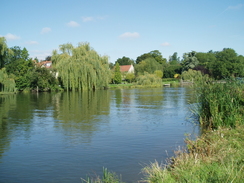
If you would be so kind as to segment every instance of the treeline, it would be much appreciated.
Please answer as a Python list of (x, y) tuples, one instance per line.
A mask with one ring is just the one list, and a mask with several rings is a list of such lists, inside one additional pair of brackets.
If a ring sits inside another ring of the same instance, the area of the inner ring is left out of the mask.
[[(162, 78), (181, 78), (185, 80), (198, 77), (199, 75), (206, 74), (215, 79), (222, 79), (232, 77), (244, 77), (244, 56), (236, 54), (235, 49), (225, 48), (221, 51), (197, 52), (193, 51), (185, 53), (181, 59), (176, 52), (166, 60), (158, 50), (156, 50), (138, 56), (136, 60), (131, 59), (125, 56), (116, 60), (114, 64), (109, 62), (107, 56), (101, 56), (87, 43), (79, 43), (77, 47), (70, 44), (63, 44), (59, 46), (59, 50), (54, 50), (51, 56), (47, 56), (45, 60), (52, 61), (52, 68), (43, 68), (37, 58), (31, 59), (26, 48), (21, 49), (18, 45), (8, 49), (6, 41), (4, 37), (0, 37), (0, 92), (28, 91), (33, 90), (43, 91), (58, 90), (91, 90), (107, 88), (109, 84), (118, 84), (124, 82), (134, 82), (139, 85), (162, 85)], [(120, 65), (133, 65), (135, 69), (135, 73), (120, 72)]]
[[(115, 63), (122, 65), (133, 64), (135, 67), (135, 72), (136, 76), (143, 74), (144, 72), (153, 73), (157, 70), (161, 70), (163, 73), (163, 78), (169, 78), (180, 77), (182, 73), (191, 69), (196, 71), (200, 71), (203, 74), (207, 74), (211, 77), (215, 79), (222, 79), (232, 77), (244, 77), (244, 56), (237, 54), (234, 49), (229, 48), (225, 48), (221, 51), (214, 51), (210, 50), (209, 52), (200, 52), (192, 51), (188, 53), (184, 53), (183, 58), (178, 57), (177, 51), (173, 55), (168, 58), (170, 59), (163, 58), (162, 54), (157, 50), (155, 50), (137, 57), (135, 61), (127, 57), (119, 58)], [(110, 67), (114, 66), (111, 63)]]

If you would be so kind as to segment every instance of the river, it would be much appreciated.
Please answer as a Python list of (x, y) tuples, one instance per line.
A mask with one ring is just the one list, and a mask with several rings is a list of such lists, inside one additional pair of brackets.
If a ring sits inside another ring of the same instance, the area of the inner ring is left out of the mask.
[(199, 134), (199, 128), (188, 119), (189, 115), (189, 104), (192, 100), (192, 92), (191, 88), (183, 87), (165, 87), (163, 88), (137, 89), (120, 89), (85, 92), (39, 93), (23, 93), (12, 95), (0, 95), (0, 182), (33, 182), (37, 183), (50, 182), (75, 182), (80, 183), (82, 178), (86, 178), (87, 175), (92, 176), (101, 175), (103, 167), (122, 176), (123, 181), (129, 183), (138, 181), (142, 178), (141, 169), (155, 160), (165, 163), (165, 160), (173, 156), (173, 151), (185, 146), (184, 142), (185, 134), (190, 134), (193, 138)]

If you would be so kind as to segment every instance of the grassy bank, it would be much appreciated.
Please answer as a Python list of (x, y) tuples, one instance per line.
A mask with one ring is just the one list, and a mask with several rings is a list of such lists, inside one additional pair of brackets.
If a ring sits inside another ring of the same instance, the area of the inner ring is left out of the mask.
[(199, 182), (203, 183), (218, 182), (222, 183), (226, 182), (234, 182), (239, 183), (243, 182), (244, 178), (244, 124), (235, 128), (223, 128), (221, 127), (217, 130), (213, 131), (209, 131), (205, 133), (200, 137), (197, 140), (193, 141), (186, 139), (188, 150), (176, 152), (176, 157), (171, 159), (168, 165), (162, 165), (157, 162), (151, 164), (143, 169), (143, 173), (145, 174), (145, 182), (151, 183), (172, 182), (177, 182), (181, 183), (185, 182), (194, 183)]
[(172, 86), (180, 86), (180, 82), (179, 79), (173, 78), (164, 78), (162, 79), (163, 85), (166, 84), (170, 84)]
[(109, 84), (109, 89), (126, 88), (150, 88), (161, 87), (166, 84), (170, 84), (170, 86), (177, 87), (175, 86), (180, 86), (180, 83), (178, 79), (170, 78), (163, 78), (161, 83), (157, 84), (156, 83), (149, 85), (151, 84), (144, 85), (140, 84), (140, 85), (135, 82), (136, 83), (132, 83), (118, 84)]
[(131, 83), (129, 84), (111, 84), (109, 85), (109, 89), (118, 89), (133, 88), (155, 88), (162, 87), (162, 85), (139, 85)]

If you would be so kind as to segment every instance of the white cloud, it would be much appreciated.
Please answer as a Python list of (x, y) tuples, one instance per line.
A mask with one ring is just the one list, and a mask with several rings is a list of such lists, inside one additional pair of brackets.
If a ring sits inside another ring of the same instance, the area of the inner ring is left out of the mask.
[(78, 27), (80, 25), (78, 23), (74, 21), (70, 21), (70, 22), (66, 24), (70, 27)]
[(7, 34), (3, 37), (7, 38), (5, 39), (9, 41), (14, 40), (20, 39), (20, 37), (12, 34), (10, 33)]
[(95, 20), (94, 19), (94, 17), (82, 17), (83, 22), (87, 22)]
[(160, 45), (165, 47), (167, 46), (170, 46), (171, 44), (167, 42), (165, 42)]
[(49, 32), (51, 32), (51, 28), (47, 27), (46, 27), (41, 30), (41, 34), (45, 34)]
[(229, 10), (234, 10), (241, 9), (244, 5), (244, 4), (239, 4), (235, 6), (230, 6), (226, 9)]
[(139, 33), (135, 32), (131, 33), (133, 32), (126, 32), (122, 34), (118, 37), (123, 38), (136, 38), (140, 37)]

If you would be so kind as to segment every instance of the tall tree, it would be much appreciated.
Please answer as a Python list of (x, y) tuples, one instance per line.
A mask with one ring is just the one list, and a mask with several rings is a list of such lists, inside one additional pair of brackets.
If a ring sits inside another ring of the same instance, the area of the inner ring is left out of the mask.
[(15, 83), (14, 79), (10, 77), (7, 73), (5, 68), (1, 68), (3, 69), (0, 69), (0, 92), (14, 92), (15, 90)]
[(115, 66), (114, 76), (114, 80), (115, 84), (120, 84), (122, 81), (122, 77), (120, 69), (120, 67), (119, 63), (116, 63)]
[(169, 57), (169, 64), (171, 65), (175, 65), (180, 64), (180, 57), (178, 57), (178, 53), (176, 52), (174, 52), (172, 56)]
[(148, 53), (146, 53), (142, 55), (137, 57), (136, 62), (136, 64), (138, 64), (142, 61), (148, 58), (153, 58), (160, 64), (165, 64), (167, 60), (164, 58), (163, 57), (161, 53), (161, 52), (158, 51), (158, 50), (154, 50)]
[(187, 53), (184, 54), (183, 59), (182, 65), (183, 69), (183, 71), (188, 71), (186, 70), (192, 69), (197, 66), (199, 62), (196, 56), (196, 52), (194, 51)]
[(162, 55), (161, 52), (158, 51), (160, 50), (154, 50), (148, 53), (160, 64), (166, 64), (167, 61), (165, 57), (164, 59)]
[(8, 56), (13, 54), (11, 50), (8, 48), (5, 37), (0, 37), (0, 69), (4, 67), (6, 63), (7, 59)]
[(54, 90), (58, 88), (58, 82), (56, 78), (55, 77), (53, 70), (48, 69), (44, 67), (36, 67), (31, 75), (31, 81), (30, 85), (31, 89), (34, 89), (42, 91), (48, 91), (53, 89)]
[(161, 70), (162, 72), (163, 68), (162, 65), (157, 62), (154, 58), (150, 57), (135, 65), (136, 76), (137, 75), (145, 74), (143, 73), (146, 72), (152, 74), (157, 70)]
[(239, 76), (243, 76), (244, 65), (243, 61), (242, 56), (238, 56), (234, 49), (228, 48), (224, 48), (222, 51), (218, 52), (216, 52), (216, 61), (211, 63), (210, 68), (211, 72), (213, 77), (217, 79), (227, 78), (232, 76), (233, 77)]
[(44, 59), (47, 61), (51, 61), (51, 56), (48, 56)]
[(8, 74), (13, 74), (16, 84), (17, 89), (19, 90), (23, 90), (30, 87), (31, 80), (30, 80), (32, 72), (33, 72), (34, 68), (34, 64), (32, 60), (32, 59), (29, 58), (29, 56), (28, 52), (26, 48), (22, 49), (20, 47), (16, 46), (14, 47), (11, 48), (11, 49), (13, 53), (10, 57), (9, 55), (6, 63), (5, 66), (5, 67)]
[(52, 60), (54, 68), (56, 68), (58, 72), (63, 85), (67, 90), (89, 90), (107, 87), (110, 79), (110, 73), (109, 69), (108, 56), (100, 56), (95, 50), (90, 47), (89, 43), (79, 43), (77, 47), (75, 47), (69, 43), (67, 44), (60, 45), (60, 49), (61, 53), (59, 55), (57, 50), (53, 50)]
[(122, 58), (118, 58), (116, 62), (115, 61), (115, 65), (117, 63), (119, 63), (119, 65), (132, 65), (130, 64), (134, 65), (134, 60), (131, 59), (127, 57), (123, 56)]

